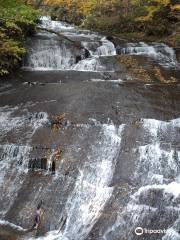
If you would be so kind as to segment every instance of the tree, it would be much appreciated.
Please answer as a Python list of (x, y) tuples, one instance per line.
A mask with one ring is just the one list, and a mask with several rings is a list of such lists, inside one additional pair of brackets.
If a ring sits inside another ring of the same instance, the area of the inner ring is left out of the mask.
[(38, 16), (37, 12), (31, 7), (26, 5), (24, 0), (0, 0), (0, 75), (8, 74), (16, 67), (17, 67), (23, 56), (25, 52), (25, 48), (23, 46), (24, 41), (27, 35), (29, 35), (34, 32)]

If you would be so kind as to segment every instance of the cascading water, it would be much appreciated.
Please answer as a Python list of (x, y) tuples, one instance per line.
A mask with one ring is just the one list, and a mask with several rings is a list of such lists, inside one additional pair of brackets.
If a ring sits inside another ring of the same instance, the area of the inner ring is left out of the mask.
[(115, 50), (114, 45), (113, 43), (109, 41), (105, 38), (105, 37), (101, 39), (102, 46), (98, 47), (95, 52), (94, 55), (103, 56), (111, 56), (116, 55), (116, 48)]
[[(143, 236), (149, 239), (157, 239), (157, 234), (160, 233), (164, 235), (163, 240), (168, 239), (180, 239), (179, 228), (176, 224), (180, 221), (179, 217), (180, 209), (179, 201), (180, 195), (180, 185), (179, 181), (180, 173), (180, 153), (178, 150), (178, 132), (180, 128), (180, 119), (176, 119), (169, 122), (163, 122), (151, 119), (143, 119), (141, 123), (142, 127), (141, 132), (142, 130), (147, 138), (147, 144), (132, 150), (134, 152), (136, 152), (138, 156), (136, 161), (136, 165), (134, 173), (134, 182), (140, 182), (141, 187), (130, 197), (130, 200), (123, 212), (117, 215), (117, 218), (114, 224), (105, 233), (103, 239), (106, 240), (119, 238), (123, 240), (125, 236), (129, 240), (139, 239), (135, 232), (135, 228), (141, 228), (140, 231), (144, 231)], [(151, 229), (160, 230), (155, 234), (148, 234), (147, 229)], [(161, 222), (157, 224), (158, 218)]]
[[(127, 43), (122, 46), (117, 46), (117, 52), (113, 43), (100, 35), (85, 31), (81, 31), (70, 25), (62, 22), (53, 21), (48, 17), (42, 17), (40, 27), (48, 30), (53, 30), (58, 33), (62, 33), (71, 40), (79, 42), (89, 51), (91, 57), (87, 57), (85, 49), (81, 49), (74, 47), (73, 43), (61, 38), (61, 39), (55, 34), (42, 31), (35, 36), (34, 41), (30, 45), (29, 50), (24, 61), (24, 69), (44, 71), (53, 70), (64, 70), (87, 71), (98, 71), (102, 72), (106, 70), (109, 71), (114, 71), (116, 68), (112, 66), (110, 56), (114, 56), (118, 53), (121, 54), (140, 55), (147, 56), (164, 67), (172, 67), (179, 70), (179, 67), (174, 50), (168, 46), (162, 43), (156, 43), (149, 45), (143, 42), (137, 43)], [(104, 65), (103, 59), (106, 59)]]
[(8, 106), (4, 106), (6, 107), (0, 107), (0, 130), (2, 134), (2, 135), (0, 138), (0, 139), (6, 137), (6, 135), (12, 132), (15, 133), (21, 131), (26, 128), (28, 128), (28, 132), (27, 136), (29, 136), (31, 138), (34, 132), (40, 127), (44, 124), (48, 123), (48, 118), (47, 114), (43, 112), (35, 113), (29, 113), (26, 108), (22, 111), (22, 115), (20, 116), (16, 116), (16, 112), (17, 112), (20, 110), (21, 106), (12, 107)]
[[(180, 188), (180, 166), (179, 137), (180, 121), (178, 117), (179, 109), (178, 86), (147, 84), (121, 80), (121, 74), (117, 79), (115, 73), (122, 70), (117, 63), (115, 45), (101, 35), (84, 30), (79, 30), (68, 24), (61, 22), (53, 21), (48, 17), (42, 17), (40, 27), (55, 31), (63, 34), (71, 40), (77, 41), (77, 45), (48, 31), (39, 31), (33, 38), (28, 41), (29, 50), (24, 61), (24, 67), (33, 71), (22, 71), (22, 79), (0, 84), (0, 176), (0, 238), (23, 240), (37, 239), (44, 240), (136, 240), (140, 239), (135, 233), (136, 226), (146, 229), (161, 229), (166, 231), (157, 235), (144, 232), (143, 239), (154, 240), (179, 240)], [(164, 66), (177, 65), (173, 50), (163, 44), (123, 43), (119, 53), (144, 55)], [(42, 201), (43, 216), (37, 228), (33, 229), (37, 208)], [(82, 49), (78, 47), (81, 42)], [(28, 76), (30, 80), (24, 79)]]
[(177, 61), (175, 51), (170, 47), (165, 44), (161, 43), (155, 43), (151, 45), (149, 43), (149, 45), (143, 42), (139, 42), (141, 43), (127, 43), (125, 47), (121, 48), (119, 48), (119, 53), (123, 54), (138, 55), (142, 55), (150, 57), (153, 60), (165, 67), (171, 67), (178, 68), (180, 67), (178, 62)]
[[(80, 240), (86, 238), (93, 227), (98, 220), (105, 205), (112, 195), (113, 188), (109, 186), (112, 180), (115, 167), (118, 156), (120, 152), (121, 138), (124, 126), (123, 125), (117, 128), (112, 124), (104, 124), (102, 125), (94, 120), (90, 120), (95, 123), (94, 127), (97, 127), (101, 129), (97, 140), (92, 147), (88, 156), (87, 157), (88, 161), (79, 171), (80, 173), (76, 181), (74, 189), (68, 199), (65, 207), (65, 211), (67, 215), (67, 219), (65, 228), (62, 233), (59, 229), (59, 231), (50, 232), (46, 237), (39, 239), (62, 239), (62, 240), (75, 238)], [(100, 142), (98, 139), (101, 138)]]
[[(84, 40), (82, 45), (87, 47), (92, 56), (86, 59), (85, 49), (79, 49), (78, 47), (74, 47), (73, 43), (66, 40), (60, 39), (54, 34), (40, 32), (42, 33), (37, 34), (35, 42), (30, 45), (30, 49), (24, 61), (24, 69), (39, 70), (65, 70), (88, 71), (104, 71), (106, 66), (103, 66), (99, 57), (116, 55), (116, 50), (114, 44), (103, 37), (97, 35), (84, 33), (81, 30), (81, 33), (73, 27), (69, 25), (62, 22), (52, 21), (51, 22), (50, 18), (42, 17), (41, 19), (42, 23), (41, 23), (40, 27), (58, 32), (63, 32), (64, 35), (68, 37), (72, 40), (77, 41), (76, 36), (81, 35), (81, 38), (85, 37), (86, 41)], [(88, 48), (89, 44), (95, 37), (99, 39), (96, 47), (93, 52)], [(69, 32), (73, 33), (69, 37)], [(110, 70), (114, 70), (113, 68)]]
[[(30, 145), (31, 138), (37, 129), (48, 123), (48, 118), (47, 114), (43, 112), (35, 113), (30, 113), (25, 109), (21, 109), (21, 106), (13, 107), (6, 106), (4, 107), (0, 107), (0, 130), (2, 134), (0, 138), (0, 142), (2, 142), (10, 136), (12, 137), (16, 136), (19, 132), (23, 132), (25, 130), (26, 134), (21, 134), (21, 139), (19, 136), (19, 142), (27, 142), (24, 144), (0, 144), (0, 167), (1, 171), (0, 178), (1, 205), (0, 217), (3, 217), (4, 215), (9, 209), (13, 203), (12, 199), (21, 187), (25, 178), (25, 173), (27, 173), (28, 169), (29, 155), (32, 148)], [(22, 111), (22, 116), (16, 116), (16, 112)]]
[(23, 182), (24, 175), (24, 171), (26, 171), (27, 173), (28, 168), (27, 168), (29, 157), (28, 157), (31, 150), (31, 147), (27, 145), (25, 146), (14, 145), (12, 144), (10, 145), (0, 145), (0, 167), (1, 171), (0, 180), (1, 202), (1, 206), (0, 217), (2, 218), (10, 208), (13, 203), (12, 200), (13, 198), (21, 187)]
[(59, 43), (58, 41), (54, 40), (38, 40), (36, 47), (38, 49), (33, 49), (32, 52), (29, 52), (30, 57), (28, 61), (29, 68), (39, 70), (53, 70), (60, 69), (62, 70), (68, 68), (73, 65), (74, 65), (76, 60), (71, 51), (72, 50), (68, 50), (68, 48), (67, 44), (63, 43)]
[(55, 21), (51, 20), (51, 17), (49, 16), (43, 16), (40, 18), (41, 24), (39, 25), (43, 28), (45, 28), (58, 31), (59, 32), (60, 32), (69, 31), (67, 32), (75, 31), (75, 28), (72, 26), (66, 23), (62, 22)]

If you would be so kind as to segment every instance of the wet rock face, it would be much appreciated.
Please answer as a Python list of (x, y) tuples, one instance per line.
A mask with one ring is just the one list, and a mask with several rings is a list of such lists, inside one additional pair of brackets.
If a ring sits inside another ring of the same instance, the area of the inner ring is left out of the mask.
[[(59, 39), (52, 34), (41, 32), (32, 40), (25, 64), (26, 71), (22, 70), (23, 79), (0, 84), (0, 151), (0, 224), (0, 237), (8, 240), (13, 239), (108, 240), (134, 240), (141, 238), (134, 232), (137, 227), (142, 227), (144, 232), (141, 239), (155, 240), (159, 239), (170, 240), (179, 238), (179, 217), (180, 201), (179, 197), (180, 151), (179, 147), (180, 135), (179, 105), (180, 101), (178, 84), (169, 85), (162, 82), (161, 85), (151, 82), (138, 81), (134, 76), (130, 80), (123, 67), (118, 63), (113, 39), (103, 37), (88, 31), (79, 31), (67, 24), (52, 21), (48, 18), (43, 18), (43, 24), (48, 28), (63, 32), (68, 37), (80, 41), (83, 46), (87, 48), (91, 55), (85, 58), (71, 45), (64, 41), (60, 44)], [(172, 50), (161, 45), (153, 44), (154, 55), (150, 57), (151, 46), (140, 43), (135, 46), (130, 45), (127, 54), (144, 52), (148, 49), (148, 62), (142, 58), (143, 66), (147, 69), (152, 66), (152, 58), (159, 61), (166, 73), (174, 73), (171, 67), (167, 68), (168, 59), (172, 59)], [(43, 212), (40, 223), (35, 231), (33, 227), (37, 214), (37, 208), (40, 202)], [(150, 234), (143, 229), (151, 230), (166, 229), (167, 232)], [(127, 47), (125, 42), (121, 42), (121, 49)], [(162, 61), (162, 55), (169, 55)]]
[(180, 49), (176, 50), (176, 53), (178, 62), (180, 62)]
[(38, 158), (34, 159), (30, 159), (28, 164), (28, 168), (33, 171), (33, 170), (38, 169), (43, 170), (47, 170), (47, 158)]
[(176, 52), (170, 47), (162, 43), (157, 43), (147, 44), (143, 42), (139, 42), (141, 43), (125, 43), (123, 47), (121, 47), (122, 45), (118, 47), (117, 51), (119, 54), (138, 55), (142, 55), (147, 56), (151, 59), (155, 61), (161, 65), (165, 67), (170, 67), (174, 68), (178, 67), (179, 69), (179, 64), (176, 57)]
[[(116, 55), (116, 50), (114, 44), (106, 38), (99, 35), (83, 32), (78, 32), (75, 28), (65, 25), (61, 22), (53, 23), (46, 19), (42, 19), (42, 27), (56, 32), (60, 32), (64, 34), (65, 39), (58, 39), (57, 35), (43, 31), (39, 33), (35, 36), (33, 40), (29, 41), (29, 51), (26, 56), (24, 60), (24, 68), (34, 70), (32, 69), (48, 71), (49, 70), (66, 70), (89, 71), (114, 71), (114, 66), (110, 62), (110, 61), (98, 58), (98, 56), (109, 56)], [(76, 42), (80, 42), (81, 47), (76, 46)], [(107, 65), (108, 63), (110, 69), (106, 69)], [(66, 40), (69, 39), (70, 41)]]

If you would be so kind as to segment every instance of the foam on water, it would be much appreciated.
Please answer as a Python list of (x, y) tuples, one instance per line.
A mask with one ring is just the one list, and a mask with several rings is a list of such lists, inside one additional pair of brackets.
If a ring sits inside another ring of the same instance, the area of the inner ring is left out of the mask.
[(14, 108), (7, 106), (3, 107), (0, 107), (0, 130), (2, 134), (4, 134), (16, 127), (17, 128), (22, 126), (23, 124), (23, 120), (19, 117), (12, 117), (12, 115), (17, 109), (18, 111), (18, 107), (14, 107)]
[[(149, 206), (143, 205), (138, 205), (134, 203), (131, 202), (127, 204), (126, 208), (123, 209), (118, 211), (117, 217), (113, 225), (108, 227), (106, 231), (104, 233), (102, 238), (103, 240), (116, 239), (123, 239), (134, 240), (134, 239), (131, 235), (134, 231), (137, 225), (138, 226), (142, 226), (138, 224), (143, 222), (140, 220), (144, 218), (149, 210)], [(151, 208), (151, 211), (154, 212), (157, 210), (155, 208)]]
[[(135, 230), (138, 227), (143, 227), (149, 229), (164, 229), (157, 222), (155, 226), (149, 228), (149, 224), (153, 223), (154, 219), (162, 221), (164, 217), (166, 221), (171, 216), (179, 215), (180, 211), (180, 207), (178, 204), (177, 208), (171, 207), (171, 201), (175, 202), (177, 197), (179, 199), (179, 184), (175, 183), (172, 183), (168, 185), (151, 185), (144, 187), (140, 188), (135, 194), (131, 196), (131, 199), (127, 205), (123, 210), (120, 210), (115, 221), (113, 225), (108, 228), (105, 232), (102, 239), (106, 240), (113, 239), (125, 239), (132, 240), (136, 239)], [(177, 239), (179, 238), (171, 238), (172, 236), (177, 237), (178, 234), (173, 228), (168, 230), (166, 235), (162, 239), (166, 240)], [(161, 196), (161, 199), (158, 199), (158, 196)], [(162, 212), (164, 213), (164, 216), (161, 216)], [(156, 237), (159, 235), (153, 235)]]

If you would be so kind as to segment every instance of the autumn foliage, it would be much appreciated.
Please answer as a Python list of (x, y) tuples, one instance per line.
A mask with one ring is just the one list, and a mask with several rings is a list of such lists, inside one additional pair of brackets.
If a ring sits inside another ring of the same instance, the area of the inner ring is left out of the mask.
[(50, 12), (53, 18), (75, 23), (75, 24), (98, 30), (117, 32), (126, 32), (143, 31), (153, 35), (164, 34), (169, 34), (171, 30), (171, 25), (174, 23), (179, 22), (180, 10), (180, 5), (178, 0), (29, 0), (29, 2), (35, 2), (38, 6), (46, 5), (47, 9), (51, 9)]
[(10, 73), (18, 66), (22, 58), (25, 53), (25, 49), (23, 46), (26, 36), (30, 35), (34, 31), (36, 23), (38, 16), (37, 12), (31, 7), (26, 5), (24, 1), (18, 0), (0, 0), (0, 76)]

